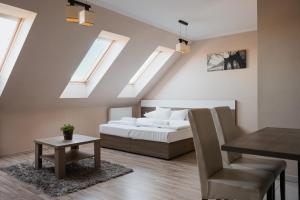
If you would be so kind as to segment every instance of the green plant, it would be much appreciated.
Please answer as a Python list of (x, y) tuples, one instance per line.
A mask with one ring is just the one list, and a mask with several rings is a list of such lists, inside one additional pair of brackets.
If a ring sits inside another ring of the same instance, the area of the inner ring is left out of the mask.
[(63, 128), (62, 126), (60, 130), (64, 133), (71, 133), (69, 134), (73, 133), (74, 129), (74, 126), (70, 124), (64, 124)]

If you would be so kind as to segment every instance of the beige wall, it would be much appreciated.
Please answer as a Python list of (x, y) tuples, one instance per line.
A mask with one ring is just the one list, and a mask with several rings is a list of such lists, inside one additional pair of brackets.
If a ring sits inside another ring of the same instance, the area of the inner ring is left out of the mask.
[(105, 122), (107, 110), (105, 107), (93, 107), (89, 108), (66, 109), (52, 110), (48, 110), (30, 111), (1, 113), (0, 118), (0, 156), (4, 155), (33, 150), (34, 146), (33, 141), (36, 138), (40, 138), (61, 135), (60, 128), (64, 123), (72, 123), (75, 127), (75, 133), (79, 133), (92, 136), (99, 136), (98, 128), (99, 124)]
[(259, 19), (258, 24), (259, 28), (258, 35), (259, 46), (258, 50), (259, 54), (258, 60), (259, 70), (259, 77), (258, 81), (259, 87), (259, 127), (270, 126), (275, 126), (300, 128), (300, 94), (299, 90), (300, 82), (300, 66), (299, 62), (300, 54), (300, 0), (286, 0), (284, 4), (281, 0), (260, 0), (258, 6)]
[[(164, 77), (144, 99), (180, 99), (223, 100), (234, 99), (238, 101), (238, 122), (241, 127), (248, 132), (253, 131), (257, 129), (257, 32), (248, 32), (245, 33), (205, 40), (200, 41), (193, 43), (191, 53), (184, 55), (169, 71)], [(247, 49), (247, 69), (213, 72), (207, 72), (207, 54), (221, 52), (231, 50), (237, 50), (240, 49)]]
[[(161, 45), (172, 48), (178, 39), (176, 35), (106, 9), (93, 5), (93, 10), (96, 15), (96, 21), (94, 27), (84, 27), (77, 24), (67, 23), (65, 19), (65, 0), (2, 0), (1, 3), (10, 5), (36, 12), (37, 16), (24, 45), (2, 95), (0, 99), (0, 155), (9, 154), (31, 150), (34, 138), (53, 136), (60, 134), (59, 129), (63, 123), (69, 122), (74, 124), (77, 132), (90, 135), (98, 135), (98, 124), (106, 120), (106, 107), (118, 105), (122, 106), (137, 103), (141, 97), (127, 99), (117, 99), (118, 95), (131, 78), (157, 46)], [(85, 99), (60, 99), (59, 97), (76, 69), (93, 42), (102, 30), (108, 31), (130, 37), (129, 42), (89, 97)], [(140, 95), (147, 91), (155, 79), (149, 85)], [(164, 73), (160, 73), (157, 78)], [(177, 56), (174, 56), (175, 61)]]
[[(93, 10), (96, 15), (95, 25), (91, 27), (84, 27), (77, 24), (69, 23), (65, 22), (65, 12), (66, 0), (28, 0), (24, 1), (16, 0), (2, 0), (1, 3), (7, 4), (29, 10), (37, 13), (37, 16), (32, 27), (5, 88), (0, 100), (0, 110), (40, 109), (92, 106), (126, 105), (130, 103), (135, 103), (139, 100), (141, 96), (134, 98), (116, 98), (124, 87), (153, 51), (160, 45), (171, 48), (176, 44), (177, 38), (175, 34), (167, 32), (152, 26), (100, 7), (93, 5)], [(86, 53), (94, 41), (102, 30), (104, 30), (129, 37), (130, 40), (99, 83), (87, 99), (58, 99), (61, 94)], [(149, 89), (147, 86), (140, 96)], [(160, 72), (158, 77), (162, 75)], [(175, 61), (177, 56), (174, 56)]]
[[(258, 0), (258, 56), (258, 93), (259, 127), (273, 126), (277, 127), (300, 128), (300, 67), (299, 63), (300, 53), (300, 0)], [(296, 168), (296, 163), (290, 161), (288, 173), (293, 175), (297, 175)]]

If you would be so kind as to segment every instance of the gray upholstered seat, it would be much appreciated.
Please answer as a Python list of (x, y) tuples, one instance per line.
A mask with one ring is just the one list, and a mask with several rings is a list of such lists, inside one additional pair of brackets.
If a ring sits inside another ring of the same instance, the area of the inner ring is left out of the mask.
[[(224, 164), (236, 169), (254, 169), (268, 171), (272, 173), (275, 179), (281, 174), (281, 199), (285, 199), (285, 185), (284, 187), (285, 181), (285, 176), (286, 162), (282, 160), (269, 159), (255, 158), (248, 158), (244, 157), (240, 154), (232, 153), (223, 151), (222, 154)], [(238, 138), (243, 136), (244, 132), (236, 125), (231, 109), (228, 107), (218, 107), (211, 110), (220, 145), (230, 142)]]
[(208, 180), (210, 187), (209, 194), (209, 198), (224, 199), (238, 199), (242, 200), (247, 199), (252, 199), (254, 200), (263, 199), (264, 195), (268, 190), (274, 181), (270, 173), (266, 173), (262, 171), (247, 170), (229, 169), (225, 168), (218, 172)]
[(285, 170), (286, 166), (286, 162), (281, 160), (265, 159), (257, 158), (253, 158), (241, 157), (230, 164), (233, 168), (244, 169), (259, 169), (269, 171), (272, 173), (273, 173), (275, 179), (281, 173)]
[(217, 135), (211, 113), (209, 109), (194, 109), (189, 112), (189, 119), (192, 127), (193, 137), (198, 165), (201, 188), (202, 199), (226, 199), (249, 200), (262, 200), (269, 189), (268, 195), (268, 199), (272, 199), (272, 186), (274, 182), (274, 177), (270, 172), (259, 170), (247, 170), (228, 168), (223, 168), (222, 158)]

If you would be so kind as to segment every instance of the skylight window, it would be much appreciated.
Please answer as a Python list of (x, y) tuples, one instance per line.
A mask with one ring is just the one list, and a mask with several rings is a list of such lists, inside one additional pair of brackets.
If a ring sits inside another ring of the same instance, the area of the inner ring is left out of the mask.
[(18, 8), (0, 3), (0, 96), (2, 95), (3, 91), (21, 50), (24, 44), (33, 23), (36, 16), (36, 13)]
[(21, 22), (21, 19), (8, 16), (4, 15), (0, 15), (0, 33), (1, 39), (0, 52), (0, 71), (2, 70), (5, 60), (8, 55), (10, 48), (13, 44), (14, 39), (17, 34), (18, 29)]
[(98, 37), (97, 37), (74, 73), (65, 89), (59, 98), (87, 98), (104, 76), (105, 74), (121, 52), (128, 42), (130, 38), (120, 35), (119, 35), (105, 31), (101, 31)]
[(87, 53), (77, 69), (71, 79), (71, 82), (87, 83), (90, 78), (92, 75), (101, 64), (101, 62), (107, 52), (112, 45), (113, 44), (113, 40), (104, 38), (97, 38)]
[(145, 87), (154, 77), (165, 65), (170, 58), (171, 58), (175, 51), (172, 49), (160, 46), (155, 49), (155, 50), (147, 59), (139, 69), (130, 80), (123, 90), (121, 92), (118, 97), (121, 98), (135, 98)]
[(154, 61), (160, 53), (163, 53), (160, 51), (154, 51), (146, 61), (140, 68), (136, 73), (131, 79), (129, 82), (130, 85), (134, 85), (144, 72), (146, 71), (149, 66), (151, 66), (151, 63), (154, 62)]

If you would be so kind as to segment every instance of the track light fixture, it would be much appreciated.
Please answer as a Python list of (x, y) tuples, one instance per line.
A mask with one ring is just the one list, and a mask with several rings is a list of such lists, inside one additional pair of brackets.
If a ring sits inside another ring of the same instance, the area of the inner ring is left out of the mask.
[[(87, 26), (92, 26), (94, 25), (95, 13), (90, 10), (91, 8), (91, 6), (85, 3), (80, 2), (75, 0), (68, 0), (69, 5), (66, 6), (66, 21), (68, 22), (75, 23), (79, 23), (80, 25)], [(83, 7), (84, 9), (80, 8)]]
[(188, 23), (182, 20), (180, 20), (178, 21), (179, 25), (179, 34), (180, 38), (179, 39), (179, 43), (176, 44), (176, 51), (185, 54), (183, 53), (188, 53), (190, 52), (190, 48), (189, 41), (185, 39), (183, 39), (182, 30), (182, 26), (186, 27), (185, 28), (185, 33), (184, 37), (187, 37), (187, 33)]

